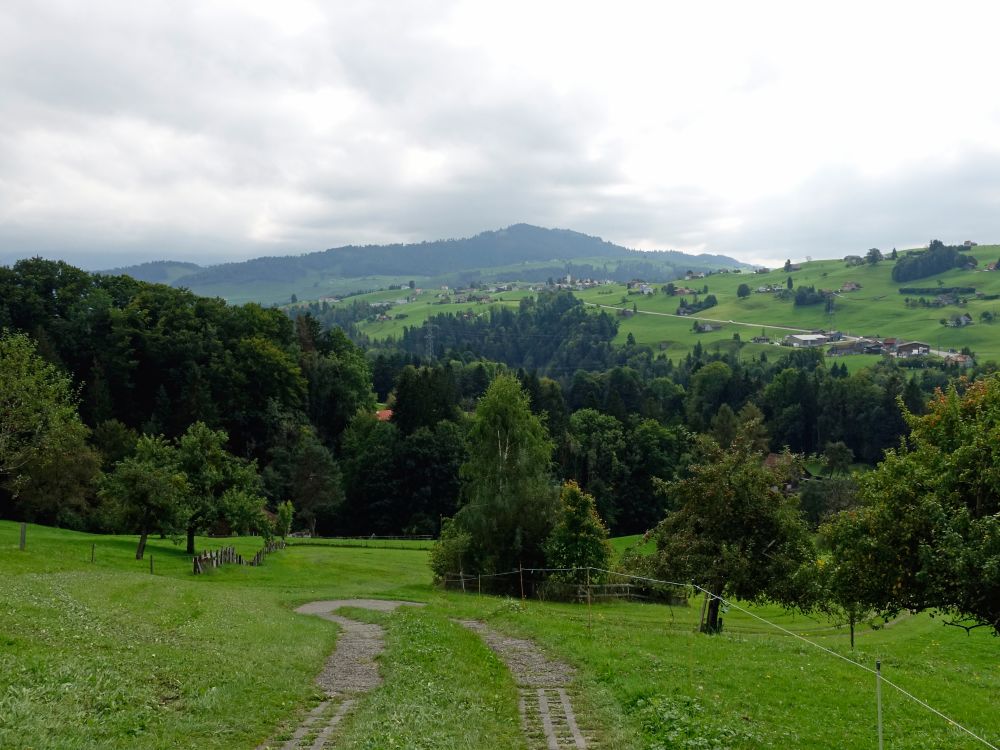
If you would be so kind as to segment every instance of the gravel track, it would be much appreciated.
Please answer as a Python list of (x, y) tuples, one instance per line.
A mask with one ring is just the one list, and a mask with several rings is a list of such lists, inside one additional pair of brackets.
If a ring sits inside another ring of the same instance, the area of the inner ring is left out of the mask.
[(517, 683), (519, 692), (519, 710), (524, 733), (530, 750), (581, 750), (599, 747), (593, 729), (581, 729), (572, 706), (571, 694), (568, 689), (574, 674), (573, 667), (547, 657), (533, 642), (498, 633), (480, 621), (466, 620), (459, 623), (476, 632), (507, 666)]
[(390, 613), (400, 606), (425, 606), (419, 603), (388, 600), (358, 599), (317, 601), (300, 606), (295, 611), (301, 614), (317, 615), (338, 624), (342, 629), (335, 648), (316, 679), (317, 683), (327, 693), (327, 698), (308, 713), (289, 738), (282, 743), (269, 742), (261, 745), (257, 750), (269, 750), (280, 746), (284, 750), (321, 750), (332, 746), (338, 724), (350, 712), (359, 696), (382, 683), (376, 659), (385, 650), (384, 630), (380, 625), (361, 622), (332, 613), (343, 607), (353, 607)]

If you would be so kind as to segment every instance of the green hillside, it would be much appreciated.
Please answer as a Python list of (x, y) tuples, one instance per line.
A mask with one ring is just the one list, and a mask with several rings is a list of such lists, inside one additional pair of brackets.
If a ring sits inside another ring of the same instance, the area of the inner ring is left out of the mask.
[[(1000, 272), (954, 270), (916, 281), (901, 283), (891, 281), (892, 260), (873, 265), (849, 267), (841, 260), (824, 260), (801, 264), (801, 270), (787, 273), (779, 269), (766, 274), (719, 274), (685, 283), (693, 287), (708, 285), (710, 293), (718, 297), (718, 305), (695, 316), (723, 321), (721, 330), (700, 334), (692, 333), (693, 320), (641, 314), (621, 321), (619, 342), (632, 333), (638, 342), (657, 346), (665, 343), (668, 351), (682, 356), (700, 340), (704, 347), (730, 346), (735, 332), (745, 341), (763, 332), (772, 339), (790, 333), (783, 328), (839, 330), (848, 335), (874, 335), (926, 342), (937, 350), (971, 348), (979, 358), (1000, 360), (1000, 323), (980, 323), (981, 312), (1000, 312), (1000, 300), (970, 300), (964, 306), (907, 307), (900, 287), (972, 287), (987, 295), (1000, 294)], [(784, 287), (791, 276), (794, 286), (814, 286), (818, 289), (840, 289), (847, 281), (861, 284), (860, 290), (838, 294), (832, 314), (827, 313), (823, 304), (802, 307), (775, 298), (773, 294), (753, 294), (741, 300), (737, 295), (738, 286), (746, 282), (752, 289), (770, 285)], [(675, 313), (680, 299), (659, 293), (651, 296), (629, 295), (625, 306), (629, 308), (634, 304), (641, 313)], [(593, 292), (580, 292), (581, 299), (598, 304), (621, 304), (624, 287), (610, 295)], [(981, 270), (1000, 256), (1000, 245), (976, 247), (970, 254), (977, 258)], [(975, 323), (960, 329), (941, 325), (940, 319), (967, 312)]]
[(207, 267), (161, 261), (115, 270), (139, 279), (186, 287), (201, 295), (223, 298), (232, 303), (254, 302), (284, 304), (295, 298), (313, 299), (413, 282), (419, 286), (432, 287), (502, 280), (537, 282), (569, 274), (575, 277), (596, 276), (624, 281), (639, 275), (675, 278), (689, 270), (742, 267), (738, 260), (718, 255), (693, 255), (672, 251), (639, 252), (577, 232), (518, 224), (501, 230), (485, 232), (468, 238), (383, 246), (348, 246), (295, 256), (268, 257)]
[[(587, 303), (624, 310), (635, 308), (639, 314), (621, 318), (617, 342), (624, 343), (630, 333), (638, 343), (657, 347), (672, 357), (683, 357), (699, 342), (709, 350), (736, 348), (733, 336), (739, 333), (744, 353), (771, 351), (769, 346), (750, 343), (750, 339), (764, 334), (773, 340), (798, 330), (839, 330), (847, 335), (893, 337), (924, 342), (939, 350), (971, 348), (980, 360), (1000, 360), (1000, 300), (979, 300), (968, 294), (966, 304), (937, 307), (906, 306), (906, 296), (932, 298), (936, 295), (903, 295), (898, 290), (907, 287), (971, 287), (986, 295), (1000, 295), (1000, 273), (984, 270), (1000, 256), (1000, 245), (974, 247), (969, 253), (980, 261), (977, 270), (953, 270), (915, 281), (898, 283), (891, 280), (892, 261), (886, 260), (878, 264), (848, 267), (843, 260), (821, 260), (801, 264), (801, 269), (787, 273), (780, 269), (764, 273), (719, 273), (688, 281), (674, 281), (675, 285), (704, 289), (717, 297), (718, 305), (689, 317), (674, 317), (682, 295), (666, 296), (661, 289), (668, 278), (647, 279), (656, 292), (652, 295), (630, 294), (624, 283), (577, 291), (576, 295)], [(361, 323), (360, 330), (375, 340), (400, 335), (404, 326), (420, 325), (430, 316), (441, 312), (483, 314), (488, 304), (438, 305), (435, 289), (425, 291), (415, 302), (393, 306), (387, 313), (391, 320)], [(790, 300), (780, 300), (770, 293), (753, 293), (741, 300), (736, 293), (742, 283), (755, 289), (772, 285), (784, 289), (790, 276), (794, 285), (839, 290), (849, 281), (861, 285), (857, 291), (837, 293), (833, 313), (827, 313), (825, 305), (797, 306)], [(530, 292), (526, 287), (494, 295), (494, 304), (512, 304)], [(718, 321), (722, 328), (705, 334), (692, 331), (695, 317)], [(939, 320), (968, 312), (974, 323), (961, 328), (942, 325)], [(403, 293), (381, 292), (347, 299), (340, 305), (356, 300), (383, 301), (397, 298)], [(842, 359), (849, 366), (872, 361), (871, 356), (853, 355)], [(981, 313), (995, 313), (997, 323), (982, 322)]]

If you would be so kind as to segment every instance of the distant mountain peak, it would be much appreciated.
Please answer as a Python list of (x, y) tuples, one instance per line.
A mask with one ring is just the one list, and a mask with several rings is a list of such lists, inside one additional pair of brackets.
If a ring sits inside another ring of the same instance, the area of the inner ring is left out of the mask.
[(217, 295), (228, 299), (283, 303), (293, 292), (300, 299), (406, 282), (416, 278), (428, 284), (483, 279), (534, 281), (571, 273), (575, 277), (590, 275), (610, 278), (646, 276), (652, 280), (668, 280), (683, 275), (685, 271), (741, 267), (745, 265), (730, 257), (714, 255), (691, 255), (675, 251), (637, 251), (574, 230), (546, 228), (518, 222), (502, 229), (488, 230), (471, 237), (404, 244), (359, 246), (351, 245), (297, 255), (265, 257), (204, 267), (196, 265), (161, 261), (115, 270), (145, 280), (187, 287), (200, 294)]

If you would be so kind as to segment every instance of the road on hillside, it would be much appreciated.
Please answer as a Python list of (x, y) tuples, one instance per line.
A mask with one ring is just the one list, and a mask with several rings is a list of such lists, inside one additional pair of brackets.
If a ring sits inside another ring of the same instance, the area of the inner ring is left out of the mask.
[[(716, 323), (726, 323), (755, 328), (766, 328), (801, 333), (811, 333), (814, 329), (804, 329), (770, 324), (710, 318), (693, 315), (682, 315), (660, 312), (636, 310), (636, 314), (642, 314), (702, 321)], [(955, 353), (931, 348), (928, 353), (945, 359)], [(624, 308), (612, 305), (607, 305), (589, 302), (584, 302), (585, 305), (606, 309), (619, 310)], [(861, 337), (842, 334), (842, 340), (849, 341), (857, 341)]]
[[(644, 314), (684, 319), (689, 320), (698, 320), (717, 323), (727, 323), (757, 328), (768, 328), (789, 331), (799, 333), (811, 333), (813, 329), (806, 329), (760, 323), (755, 323), (739, 321), (709, 318), (692, 315), (682, 315), (660, 312), (637, 310), (637, 314)], [(584, 303), (588, 305), (608, 309), (621, 310), (621, 307), (588, 302)], [(851, 340), (856, 340), (857, 337), (844, 336), (844, 339)]]

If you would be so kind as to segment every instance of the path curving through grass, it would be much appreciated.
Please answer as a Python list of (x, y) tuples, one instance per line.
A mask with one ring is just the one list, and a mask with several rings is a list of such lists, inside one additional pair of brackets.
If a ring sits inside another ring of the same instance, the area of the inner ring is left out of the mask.
[[(315, 682), (326, 692), (326, 699), (309, 712), (289, 738), (279, 745), (284, 750), (321, 750), (330, 746), (340, 721), (353, 709), (358, 696), (379, 686), (382, 682), (376, 659), (385, 649), (385, 631), (381, 625), (357, 621), (334, 613), (341, 608), (350, 607), (390, 613), (401, 606), (425, 606), (420, 603), (395, 600), (354, 599), (314, 601), (299, 607), (294, 611), (301, 614), (316, 615), (335, 623), (342, 629), (335, 648)], [(278, 747), (276, 743), (266, 743), (258, 749)]]

